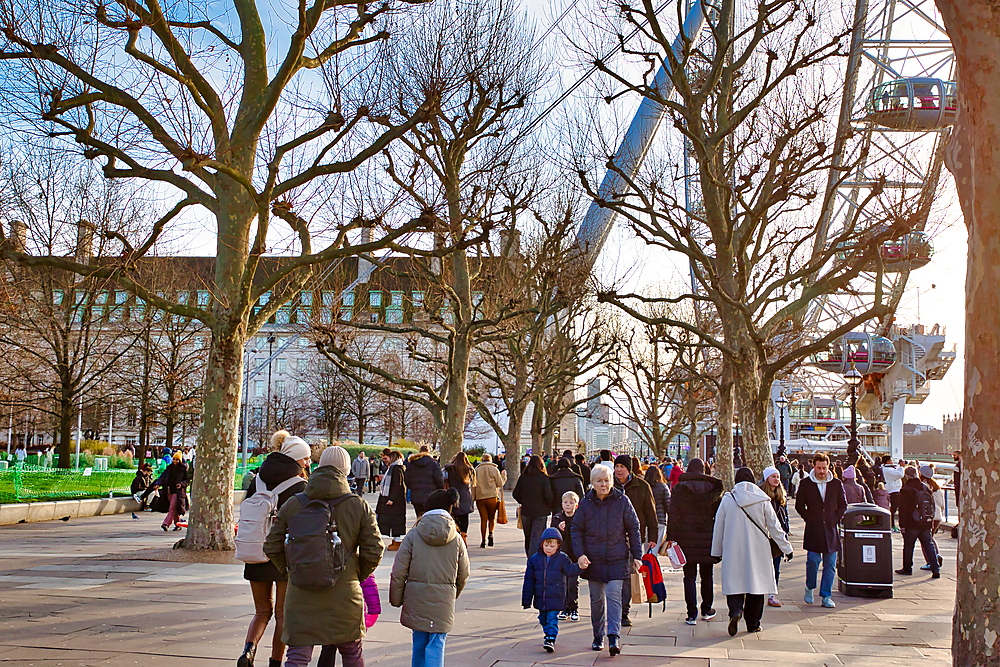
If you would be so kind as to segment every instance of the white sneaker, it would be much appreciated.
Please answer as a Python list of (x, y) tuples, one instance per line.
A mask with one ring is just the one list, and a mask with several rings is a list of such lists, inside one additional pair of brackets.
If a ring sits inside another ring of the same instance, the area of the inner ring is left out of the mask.
[(804, 600), (806, 604), (814, 604), (814, 589), (805, 588)]
[(580, 619), (579, 615), (577, 611), (573, 611), (570, 615), (570, 620), (573, 622), (578, 622)]
[(690, 617), (686, 618), (685, 623), (690, 626), (694, 626), (697, 625), (697, 618), (695, 617)]
[(564, 611), (560, 611), (557, 615), (557, 619), (561, 621), (563, 621), (567, 620), (568, 616)]
[(831, 597), (823, 597), (822, 600), (822, 606), (825, 608), (835, 608), (836, 606), (834, 602)]

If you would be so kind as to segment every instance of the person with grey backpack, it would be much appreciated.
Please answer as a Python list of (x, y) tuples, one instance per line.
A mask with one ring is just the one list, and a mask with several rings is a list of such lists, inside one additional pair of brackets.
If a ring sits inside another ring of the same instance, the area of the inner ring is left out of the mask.
[(374, 572), (382, 558), (383, 548), (374, 512), (366, 501), (351, 492), (347, 477), (351, 463), (349, 454), (342, 447), (332, 446), (322, 452), (318, 466), (311, 476), (304, 492), (291, 497), (279, 511), (264, 546), (264, 551), (279, 570), (288, 574), (282, 641), (287, 645), (286, 667), (306, 667), (310, 662), (314, 646), (336, 647), (341, 655), (344, 667), (363, 667), (362, 640), (365, 633), (365, 607), (361, 583)]

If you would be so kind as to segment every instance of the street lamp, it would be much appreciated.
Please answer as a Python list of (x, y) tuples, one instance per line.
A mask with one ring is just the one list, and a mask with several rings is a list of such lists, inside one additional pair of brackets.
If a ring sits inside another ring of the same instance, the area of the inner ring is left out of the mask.
[(784, 412), (788, 402), (783, 391), (782, 391), (775, 402), (779, 409), (780, 420), (779, 435), (779, 442), (778, 455), (779, 457), (785, 454), (784, 416)]
[(857, 433), (857, 389), (863, 379), (862, 374), (856, 370), (855, 363), (852, 358), (849, 370), (844, 375), (844, 379), (850, 388), (851, 394), (851, 435), (848, 447), (847, 456), (847, 461), (849, 465), (853, 465), (857, 456), (859, 444)]

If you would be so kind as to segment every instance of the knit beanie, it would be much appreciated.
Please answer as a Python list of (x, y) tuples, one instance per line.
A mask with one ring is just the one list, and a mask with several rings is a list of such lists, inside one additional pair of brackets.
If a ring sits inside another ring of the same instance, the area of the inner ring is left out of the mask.
[(763, 471), (762, 479), (767, 480), (771, 475), (776, 474), (780, 474), (776, 467), (770, 466)]
[(852, 479), (850, 480), (856, 479), (856, 471), (854, 465), (846, 467), (843, 472), (843, 478), (846, 479)]
[(745, 467), (741, 467), (736, 471), (735, 478), (735, 483), (746, 482), (754, 483), (754, 474), (752, 469)]
[(310, 459), (312, 454), (311, 448), (303, 439), (290, 435), (286, 430), (279, 430), (272, 435), (271, 440), (272, 448), (277, 450), (295, 460)]
[(688, 464), (687, 468), (687, 472), (698, 474), (704, 474), (705, 467), (704, 466), (704, 462), (699, 458), (693, 458)]
[(346, 474), (350, 468), (350, 457), (347, 451), (342, 447), (334, 445), (326, 448), (321, 452), (318, 467), (331, 466)]
[(622, 465), (630, 471), (632, 470), (632, 457), (627, 454), (621, 454), (614, 459), (614, 465)]
[(934, 474), (934, 468), (930, 465), (925, 464), (919, 467), (919, 472), (922, 477), (928, 478), (933, 478)]
[(907, 466), (904, 471), (904, 477), (911, 479), (917, 479), (918, 477), (917, 469), (912, 466)]
[(440, 489), (431, 493), (428, 497), (424, 505), (425, 511), (439, 509), (451, 513), (459, 501), (459, 492), (455, 489)]

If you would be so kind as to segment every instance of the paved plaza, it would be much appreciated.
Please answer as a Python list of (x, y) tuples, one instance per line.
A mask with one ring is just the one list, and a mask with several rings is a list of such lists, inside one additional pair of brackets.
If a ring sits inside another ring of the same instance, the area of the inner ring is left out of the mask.
[[(524, 561), (522, 535), (513, 523), (497, 528), (498, 547), (480, 550), (476, 514), (470, 524), (471, 579), (458, 604), (456, 628), (448, 637), (447, 664), (456, 667), (520, 667), (535, 664), (579, 666), (613, 664), (617, 667), (786, 665), (950, 665), (956, 541), (940, 533), (937, 540), (945, 561), (941, 580), (932, 580), (927, 572), (897, 579), (893, 600), (850, 599), (835, 592), (836, 610), (801, 603), (806, 555), (801, 550), (802, 523), (791, 513), (795, 560), (783, 565), (780, 590), (782, 609), (766, 608), (762, 633), (728, 637), (725, 600), (720, 595), (716, 569), (716, 620), (686, 626), (680, 572), (664, 572), (669, 596), (665, 612), (655, 605), (650, 620), (646, 604), (632, 609), (633, 626), (623, 639), (624, 653), (616, 658), (592, 651), (587, 585), (581, 585), (581, 622), (562, 622), (555, 654), (545, 654), (535, 612), (521, 609), (520, 595)], [(123, 515), (0, 527), (0, 662), (6, 667), (103, 666), (210, 667), (235, 664), (253, 608), (248, 584), (242, 579), (242, 565), (223, 554), (190, 554), (169, 549), (181, 533), (161, 533), (162, 515), (143, 513), (137, 521)], [(394, 553), (387, 552), (376, 574), (384, 612), (364, 641), (365, 664), (392, 667), (409, 666), (409, 631), (398, 624), (399, 611), (387, 605), (387, 586)], [(267, 665), (270, 630), (259, 647), (256, 665)], [(895, 567), (899, 567), (902, 539), (895, 535)]]

